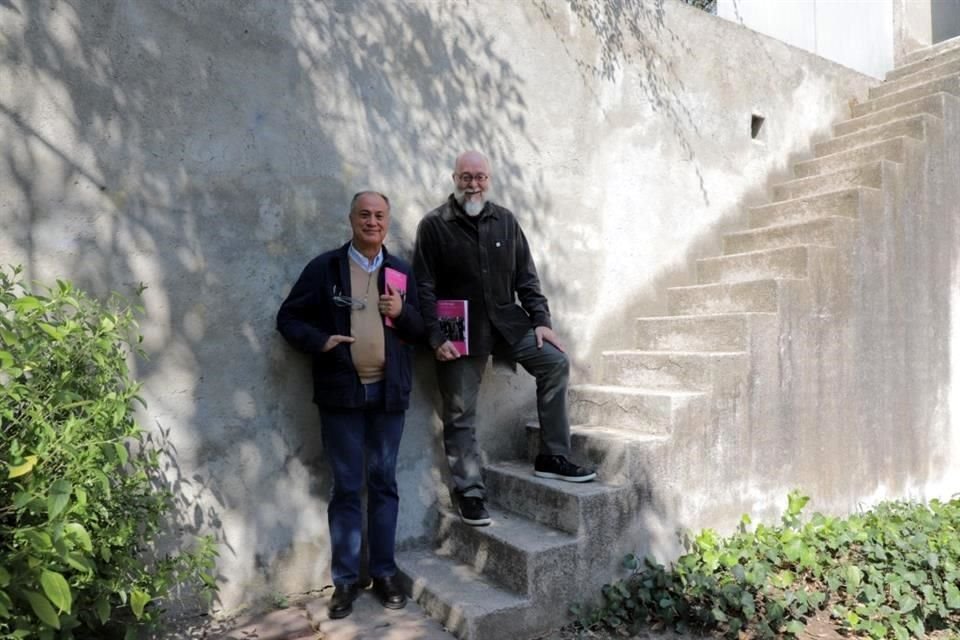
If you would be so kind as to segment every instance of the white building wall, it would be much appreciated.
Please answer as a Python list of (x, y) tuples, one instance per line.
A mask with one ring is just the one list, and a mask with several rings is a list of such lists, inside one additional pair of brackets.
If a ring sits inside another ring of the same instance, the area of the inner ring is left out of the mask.
[(881, 77), (894, 66), (894, 0), (776, 0), (718, 0), (717, 12), (719, 16), (739, 23), (749, 28), (869, 75)]

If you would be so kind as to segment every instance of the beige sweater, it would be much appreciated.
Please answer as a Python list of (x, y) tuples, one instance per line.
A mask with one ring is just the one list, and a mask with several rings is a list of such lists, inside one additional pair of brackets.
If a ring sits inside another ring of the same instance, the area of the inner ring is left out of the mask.
[(361, 382), (366, 385), (384, 379), (385, 352), (383, 320), (378, 310), (379, 293), (377, 287), (379, 268), (369, 274), (350, 259), (351, 287), (351, 297), (365, 302), (365, 309), (351, 309), (351, 334), (356, 340), (350, 345), (353, 362)]

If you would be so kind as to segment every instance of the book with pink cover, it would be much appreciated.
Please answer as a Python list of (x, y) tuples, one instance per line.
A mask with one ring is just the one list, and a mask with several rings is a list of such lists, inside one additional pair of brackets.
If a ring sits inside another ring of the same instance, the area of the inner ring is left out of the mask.
[(461, 355), (469, 355), (468, 300), (461, 300), (439, 299), (437, 303), (437, 315), (442, 333), (454, 345)]
[[(400, 294), (401, 298), (405, 300), (407, 287), (407, 275), (393, 268), (387, 267), (385, 270), (385, 285)], [(385, 319), (385, 325), (389, 327), (394, 327), (393, 319), (388, 316)]]

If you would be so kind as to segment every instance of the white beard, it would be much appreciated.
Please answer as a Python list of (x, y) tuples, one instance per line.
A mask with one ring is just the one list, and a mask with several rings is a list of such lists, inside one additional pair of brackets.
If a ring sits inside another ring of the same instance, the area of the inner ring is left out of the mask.
[(471, 201), (463, 204), (464, 210), (469, 216), (474, 217), (478, 216), (481, 212), (487, 201), (479, 202), (475, 201)]
[(463, 191), (457, 190), (455, 194), (455, 198), (460, 205), (461, 205), (468, 216), (475, 217), (480, 214), (488, 200), (486, 199), (482, 201), (466, 201), (466, 195)]

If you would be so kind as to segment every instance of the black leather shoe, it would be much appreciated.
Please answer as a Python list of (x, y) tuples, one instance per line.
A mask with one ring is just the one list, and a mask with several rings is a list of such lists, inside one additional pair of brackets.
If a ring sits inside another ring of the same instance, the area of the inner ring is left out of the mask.
[(361, 590), (358, 584), (350, 584), (352, 585), (336, 586), (328, 607), (329, 618), (336, 619), (347, 617), (352, 611), (352, 603), (360, 594)]
[(373, 578), (373, 590), (384, 607), (391, 609), (401, 609), (405, 607), (407, 601), (406, 596), (402, 588), (398, 577), (396, 575), (387, 577)]

